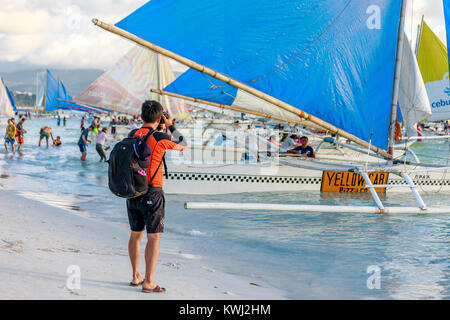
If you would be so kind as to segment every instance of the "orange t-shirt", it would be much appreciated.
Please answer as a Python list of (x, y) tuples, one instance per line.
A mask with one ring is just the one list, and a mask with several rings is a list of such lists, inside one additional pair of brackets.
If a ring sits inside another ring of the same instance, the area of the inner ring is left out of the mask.
[[(172, 126), (168, 129), (172, 132), (172, 137), (165, 133), (157, 131), (149, 138), (147, 144), (151, 147), (152, 151), (150, 158), (150, 166), (147, 172), (149, 184), (154, 175), (155, 177), (151, 184), (154, 187), (162, 188), (164, 179), (162, 160), (167, 150), (175, 150), (182, 151), (186, 150), (188, 146), (186, 141), (182, 135)], [(137, 130), (134, 136), (144, 139), (151, 130), (151, 128), (144, 127)]]

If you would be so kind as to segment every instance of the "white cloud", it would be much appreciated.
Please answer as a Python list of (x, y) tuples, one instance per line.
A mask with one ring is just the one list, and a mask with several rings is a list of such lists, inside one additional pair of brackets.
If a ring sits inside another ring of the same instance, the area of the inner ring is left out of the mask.
[(91, 21), (95, 16), (106, 22), (115, 23), (148, 1), (149, 0), (97, 0), (93, 1), (75, 0), (0, 0), (0, 40), (0, 61), (17, 61), (60, 68), (104, 68), (113, 64), (131, 48), (133, 44), (107, 32), (93, 25)]

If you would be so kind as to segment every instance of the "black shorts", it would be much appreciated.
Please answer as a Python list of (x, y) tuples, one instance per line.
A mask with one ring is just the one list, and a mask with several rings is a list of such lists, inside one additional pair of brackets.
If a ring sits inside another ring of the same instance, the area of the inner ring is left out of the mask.
[(147, 194), (141, 197), (127, 200), (127, 209), (130, 226), (132, 231), (137, 232), (141, 232), (146, 229), (148, 234), (164, 233), (165, 203), (164, 191), (161, 188), (149, 187), (149, 190)]

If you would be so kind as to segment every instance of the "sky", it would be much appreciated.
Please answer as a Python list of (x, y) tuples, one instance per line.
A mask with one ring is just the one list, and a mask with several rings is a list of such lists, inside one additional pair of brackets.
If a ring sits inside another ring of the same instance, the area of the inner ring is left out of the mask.
[[(113, 64), (134, 45), (130, 42), (107, 32), (93, 25), (91, 21), (94, 17), (112, 24), (116, 23), (147, 2), (149, 0), (0, 0), (0, 66), (3, 62), (15, 65), (26, 64), (56, 68), (70, 69), (87, 68), (104, 69)], [(410, 39), (415, 39), (418, 25), (423, 13), (429, 25), (445, 43), (446, 34), (443, 15), (442, 0), (408, 0), (407, 19), (405, 29)]]

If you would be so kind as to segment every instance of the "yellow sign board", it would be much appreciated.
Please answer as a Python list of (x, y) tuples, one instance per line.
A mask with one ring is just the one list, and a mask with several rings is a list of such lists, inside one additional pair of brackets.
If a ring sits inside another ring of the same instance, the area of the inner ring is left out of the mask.
[[(366, 193), (370, 191), (367, 187), (365, 189), (366, 183), (363, 177), (359, 174), (351, 172), (344, 172), (324, 171), (323, 173), (321, 191), (324, 192), (351, 193)], [(373, 185), (386, 185), (388, 182), (389, 174), (382, 172), (373, 172), (368, 174), (371, 181)], [(376, 188), (376, 191), (380, 193), (385, 193), (387, 188)]]

